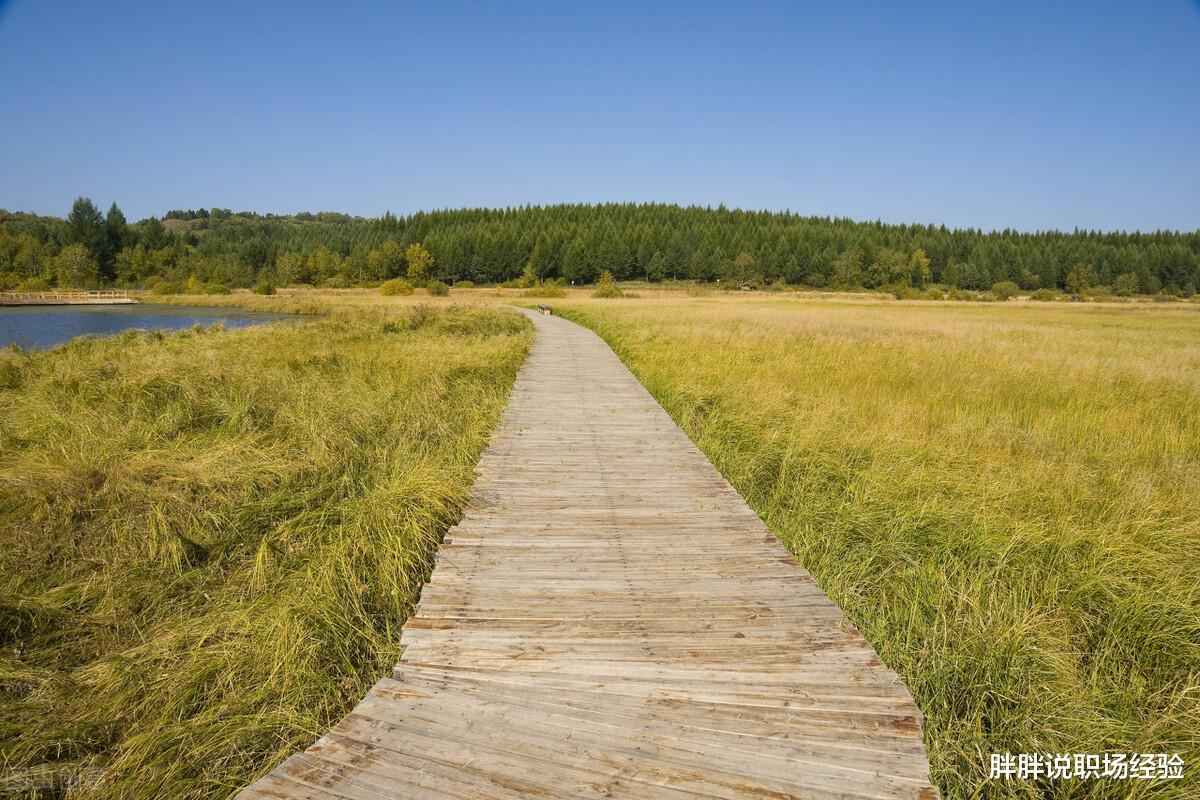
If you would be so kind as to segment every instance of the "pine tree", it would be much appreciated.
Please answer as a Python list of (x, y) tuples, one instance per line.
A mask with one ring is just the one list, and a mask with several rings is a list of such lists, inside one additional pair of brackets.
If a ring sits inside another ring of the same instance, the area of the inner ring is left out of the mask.
[(148, 251), (158, 250), (170, 245), (172, 237), (163, 225), (161, 221), (153, 216), (139, 223), (137, 231), (138, 241), (145, 246)]
[(79, 244), (86, 248), (92, 258), (98, 258), (105, 244), (104, 217), (89, 198), (81, 196), (75, 200), (68, 218), (63, 238), (63, 244)]
[[(466, 277), (481, 282), (514, 280), (531, 260), (540, 279), (558, 275), (582, 284), (594, 281), (604, 267), (617, 277), (724, 279), (731, 255), (746, 252), (766, 280), (782, 274), (788, 281), (840, 285), (940, 282), (983, 290), (1000, 281), (1014, 280), (1024, 289), (1063, 287), (1077, 263), (1094, 265), (1093, 281), (1107, 284), (1126, 274), (1136, 275), (1141, 292), (1155, 293), (1165, 286), (1177, 291), (1200, 280), (1200, 232), (1102, 233), (1088, 231), (1023, 233), (1011, 230), (992, 233), (941, 226), (893, 225), (775, 213), (661, 205), (610, 204), (441, 211), (377, 220), (324, 212), (283, 217), (233, 214), (223, 209), (167, 212), (170, 219), (192, 222), (177, 236), (152, 217), (130, 227), (114, 204), (106, 217), (81, 196), (66, 220), (25, 214), (0, 214), (0, 227), (7, 231), (10, 251), (0, 261), (0, 272), (15, 272), (21, 277), (53, 273), (52, 255), (69, 244), (82, 244), (112, 279), (119, 254), (141, 243), (145, 258), (122, 257), (121, 274), (149, 276), (175, 270), (172, 281), (182, 282), (193, 270), (205, 281), (218, 274), (253, 281), (288, 252), (306, 256), (321, 248), (340, 257), (352, 253), (350, 272), (377, 280), (407, 274), (406, 247), (421, 241), (428, 256), (426, 277)], [(903, 275), (898, 275), (900, 264), (894, 253), (904, 253)], [(19, 248), (10, 245), (14, 237), (26, 237)], [(864, 276), (866, 265), (880, 268)]]
[(117, 255), (125, 248), (129, 240), (127, 220), (117, 205), (114, 201), (104, 219), (103, 237), (97, 259), (101, 276), (105, 281), (111, 281), (115, 276), (115, 263)]
[(649, 259), (646, 268), (646, 276), (647, 280), (655, 282), (661, 281), (665, 279), (667, 275), (667, 269), (666, 258), (661, 250), (655, 250)]

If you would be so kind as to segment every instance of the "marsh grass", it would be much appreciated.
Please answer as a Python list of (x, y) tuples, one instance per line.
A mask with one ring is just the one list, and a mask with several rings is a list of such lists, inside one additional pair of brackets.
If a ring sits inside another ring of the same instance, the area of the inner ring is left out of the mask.
[[(873, 302), (675, 297), (638, 301), (573, 299), (555, 309), (599, 331), (907, 683), (924, 714), (933, 775), (947, 797), (1195, 797), (1200, 795), (1200, 370), (1200, 313), (1194, 308)], [(1185, 781), (988, 782), (990, 752), (1102, 752), (1180, 752), (1188, 763)]]
[(567, 289), (555, 283), (547, 282), (521, 290), (521, 296), (525, 297), (544, 298), (559, 298), (567, 296)]
[[(500, 310), (414, 305), (339, 313), (314, 321), (229, 330), (198, 328), (173, 334), (131, 332), (4, 359), (0, 390), (0, 797), (223, 798), (326, 730), (397, 660), (399, 632), (428, 573), (439, 538), (461, 511), (474, 464), (499, 414), (532, 335), (527, 321)], [(269, 310), (309, 308), (313, 300), (284, 295), (240, 298), (237, 304)], [(332, 304), (320, 300), (310, 310), (331, 311)]]

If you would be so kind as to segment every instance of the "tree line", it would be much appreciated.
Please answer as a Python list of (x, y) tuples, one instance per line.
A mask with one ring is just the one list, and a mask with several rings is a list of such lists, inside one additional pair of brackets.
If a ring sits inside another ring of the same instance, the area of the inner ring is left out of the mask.
[(1200, 280), (1200, 232), (997, 231), (883, 223), (772, 212), (659, 204), (568, 205), (449, 210), (367, 218), (328, 212), (275, 216), (221, 209), (178, 210), (130, 224), (115, 203), (104, 214), (87, 198), (78, 198), (65, 219), (0, 210), (0, 289), (118, 286), (171, 290), (249, 287), (259, 283), (337, 286), (371, 285), (407, 274), (406, 251), (416, 243), (431, 258), (430, 279), (488, 284), (512, 281), (524, 274), (578, 284), (594, 283), (606, 270), (619, 280), (727, 282), (749, 287), (776, 282), (830, 288), (890, 288), (936, 284), (965, 289), (988, 289), (1001, 282), (1026, 290), (1107, 287), (1118, 293), (1192, 294)]

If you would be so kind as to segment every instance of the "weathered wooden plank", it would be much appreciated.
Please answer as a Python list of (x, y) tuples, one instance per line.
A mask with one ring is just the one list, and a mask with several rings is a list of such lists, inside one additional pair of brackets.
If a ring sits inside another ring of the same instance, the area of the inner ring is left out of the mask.
[(534, 315), (540, 336), (513, 389), (509, 407), (480, 464), (467, 513), (447, 536), (415, 613), (402, 633), (403, 655), (392, 679), (381, 680), (354, 711), (309, 749), (242, 793), (247, 798), (778, 797), (933, 798), (918, 711), (901, 682), (728, 484), (596, 335), (559, 318)]

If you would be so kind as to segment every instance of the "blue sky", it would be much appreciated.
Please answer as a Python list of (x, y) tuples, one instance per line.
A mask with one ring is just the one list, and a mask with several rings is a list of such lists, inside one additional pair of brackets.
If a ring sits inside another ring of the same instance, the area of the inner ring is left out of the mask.
[(655, 201), (796, 211), (801, 213), (992, 228), (1200, 229), (1200, 3), (1193, 1), (975, 3), (573, 2), (116, 3), (0, 0), (0, 207), (62, 215), (77, 194), (120, 204), (130, 218), (202, 205), (271, 212), (334, 210), (367, 215), (448, 207), (611, 201)]

